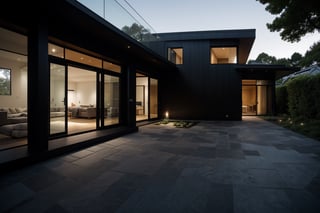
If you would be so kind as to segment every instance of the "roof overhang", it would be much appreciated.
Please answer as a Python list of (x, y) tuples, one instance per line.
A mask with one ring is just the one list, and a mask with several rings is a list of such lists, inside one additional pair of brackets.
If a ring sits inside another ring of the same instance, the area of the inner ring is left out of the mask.
[(200, 40), (217, 41), (222, 44), (226, 42), (230, 41), (229, 45), (230, 44), (236, 45), (238, 48), (238, 62), (241, 64), (246, 64), (255, 39), (255, 35), (256, 29), (237, 29), (233, 30), (225, 30), (203, 31), (177, 32), (169, 33), (161, 33), (155, 34), (160, 37), (160, 40), (165, 41), (179, 41), (196, 40)]
[(238, 65), (236, 69), (240, 72), (242, 79), (264, 79), (262, 78), (268, 79), (272, 79), (276, 80), (288, 75), (289, 75), (299, 70), (299, 68), (297, 67), (289, 67), (282, 65), (277, 65), (257, 64), (246, 64), (244, 65)]
[[(128, 62), (136, 64), (152, 65), (161, 69), (175, 69), (175, 65), (170, 62), (147, 47), (129, 36), (113, 25), (87, 8), (77, 1), (73, 0), (57, 0), (53, 1), (47, 0), (39, 1), (36, 11), (30, 2), (14, 0), (4, 6), (3, 11), (0, 15), (0, 25), (4, 26), (10, 23), (19, 27), (18, 31), (28, 33), (28, 29), (36, 27), (36, 25), (45, 24), (41, 27), (47, 27), (49, 38), (64, 45), (73, 47), (75, 49), (90, 53), (109, 57), (115, 59), (120, 63), (126, 63)], [(16, 14), (19, 14), (21, 18), (17, 18)]]

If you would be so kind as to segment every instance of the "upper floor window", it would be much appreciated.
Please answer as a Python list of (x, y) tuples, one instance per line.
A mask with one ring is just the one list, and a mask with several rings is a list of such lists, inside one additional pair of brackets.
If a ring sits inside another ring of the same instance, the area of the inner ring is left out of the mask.
[(237, 62), (237, 48), (235, 47), (212, 47), (210, 50), (210, 60), (211, 64), (236, 64)]
[(169, 48), (168, 51), (168, 60), (176, 64), (183, 64), (183, 48)]

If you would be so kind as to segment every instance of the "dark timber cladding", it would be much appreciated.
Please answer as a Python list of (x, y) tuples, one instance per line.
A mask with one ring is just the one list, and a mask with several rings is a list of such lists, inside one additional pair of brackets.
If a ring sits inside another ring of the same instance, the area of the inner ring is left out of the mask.
[[(210, 120), (214, 119), (233, 120), (241, 120), (242, 115), (241, 108), (241, 76), (237, 69), (237, 65), (246, 63), (250, 51), (255, 37), (255, 29), (249, 29), (247, 30), (232, 30), (214, 31), (192, 32), (168, 33), (158, 34), (161, 39), (160, 44), (156, 42), (150, 44), (151, 47), (160, 54), (167, 57), (168, 48), (183, 48), (183, 64), (177, 66), (180, 72), (171, 74), (165, 73), (162, 80), (167, 83), (161, 87), (161, 97), (163, 110), (168, 110), (172, 118), (185, 119), (197, 119)], [(237, 47), (237, 53), (238, 63), (228, 64), (210, 64), (210, 47)]]
[[(137, 130), (135, 113), (136, 113), (135, 95), (136, 81), (136, 71), (141, 70), (149, 77), (159, 80), (159, 86), (162, 82), (158, 73), (166, 71), (177, 71), (176, 66), (164, 58), (156, 54), (151, 50), (91, 11), (75, 0), (44, 0), (37, 3), (37, 7), (27, 1), (12, 0), (3, 5), (0, 15), (0, 27), (6, 30), (11, 31), (26, 38), (23, 44), (27, 50), (27, 73), (26, 85), (28, 94), (26, 99), (28, 114), (27, 129), (28, 133), (26, 146), (22, 146), (23, 158), (19, 155), (16, 156), (2, 152), (0, 166), (5, 164), (7, 160), (14, 162), (15, 157), (19, 158), (26, 162), (24, 157), (32, 159), (42, 159), (56, 153), (49, 149), (52, 141), (49, 129), (50, 121), (50, 73), (50, 62), (65, 66), (69, 64), (88, 67), (88, 64), (82, 64), (72, 60), (54, 57), (48, 54), (48, 43), (83, 54), (86, 54), (121, 66), (121, 73), (112, 75), (119, 78), (119, 106), (120, 110), (119, 121), (115, 126), (99, 126), (88, 133), (98, 133), (91, 137), (82, 137), (88, 132), (80, 132), (74, 144), (68, 144), (72, 135), (63, 134), (60, 138), (65, 139), (60, 153), (105, 141), (111, 135), (115, 137), (121, 135), (115, 132), (103, 131), (111, 129), (115, 130), (120, 129), (120, 134), (126, 134)], [(3, 42), (0, 46), (5, 49), (18, 48), (21, 41), (12, 39), (8, 42)], [(105, 71), (100, 68), (90, 67), (90, 71), (96, 71), (99, 75)], [(66, 89), (63, 93), (68, 94)], [(98, 88), (99, 82), (95, 86)]]

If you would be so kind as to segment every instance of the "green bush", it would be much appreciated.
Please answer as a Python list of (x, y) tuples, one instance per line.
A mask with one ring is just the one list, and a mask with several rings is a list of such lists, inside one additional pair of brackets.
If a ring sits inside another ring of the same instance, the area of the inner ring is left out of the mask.
[(288, 82), (287, 86), (288, 100), (288, 110), (293, 119), (303, 119), (301, 120), (310, 119), (320, 119), (320, 103), (319, 99), (320, 95), (320, 75), (315, 76), (300, 76)]
[(278, 114), (288, 114), (288, 99), (287, 86), (285, 85), (276, 88), (276, 110)]

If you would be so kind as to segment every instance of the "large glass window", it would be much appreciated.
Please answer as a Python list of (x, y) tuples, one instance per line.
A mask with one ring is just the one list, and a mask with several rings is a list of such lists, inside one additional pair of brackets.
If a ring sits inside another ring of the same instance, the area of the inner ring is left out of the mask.
[(65, 67), (64, 65), (54, 64), (55, 63), (50, 63), (50, 113), (49, 111), (50, 117), (50, 134), (55, 134), (64, 133), (67, 131), (66, 128), (66, 114), (65, 103), (66, 105), (65, 98), (65, 89), (66, 87), (65, 82), (65, 78), (66, 74)]
[(272, 113), (272, 86), (269, 81), (265, 80), (242, 80), (242, 114), (245, 115), (264, 115)]
[(108, 75), (104, 75), (104, 125), (106, 126), (116, 124), (120, 123), (119, 122), (119, 103), (120, 95), (119, 91), (120, 91), (119, 77), (115, 76)]
[(183, 64), (183, 48), (169, 48), (168, 51), (168, 60), (176, 64)]
[(158, 116), (158, 80), (156, 79), (150, 78), (150, 118), (157, 118)]
[(68, 104), (67, 102), (68, 110), (68, 132), (69, 134), (82, 132), (96, 129), (97, 108), (96, 104), (97, 100), (97, 93), (96, 89), (97, 83), (96, 76), (97, 78), (97, 73), (93, 71), (72, 66), (68, 66)]
[(24, 145), (27, 145), (27, 129), (28, 117), (27, 102), (28, 104), (27, 95), (28, 70), (27, 67), (27, 37), (9, 30), (0, 27), (0, 150), (3, 150)]
[(136, 119), (137, 121), (141, 120), (145, 120), (148, 119), (148, 114), (149, 96), (149, 92), (148, 94), (149, 88), (148, 77), (142, 74), (138, 73), (137, 72), (136, 79)]
[(235, 47), (212, 47), (210, 51), (210, 60), (211, 64), (236, 64), (237, 62), (237, 48)]

